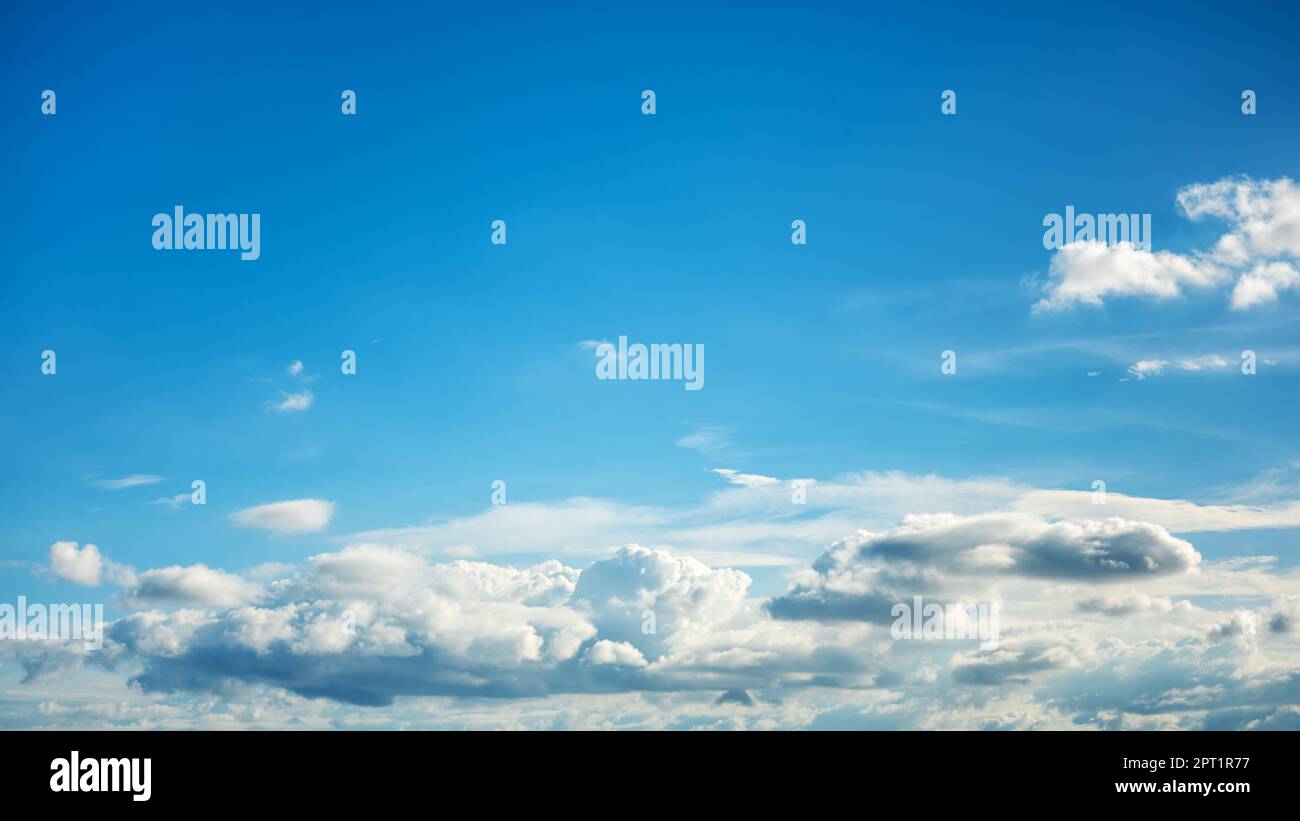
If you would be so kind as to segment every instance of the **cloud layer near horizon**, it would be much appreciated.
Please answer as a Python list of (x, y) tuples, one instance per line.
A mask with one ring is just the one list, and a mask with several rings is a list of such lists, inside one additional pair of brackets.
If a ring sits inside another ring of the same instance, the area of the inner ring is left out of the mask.
[[(476, 722), (499, 727), (546, 703), (637, 703), (662, 698), (681, 700), (679, 720), (762, 726), (1050, 726), (1239, 726), (1292, 723), (1297, 665), (1297, 577), (1275, 572), (1268, 559), (1207, 563), (1192, 544), (1154, 523), (1124, 518), (1050, 517), (1023, 510), (996, 513), (911, 515), (884, 531), (861, 530), (832, 544), (773, 598), (754, 597), (748, 574), (663, 549), (626, 545), (578, 569), (550, 559), (522, 569), (483, 561), (437, 561), (422, 550), (359, 541), (292, 566), (239, 575), (197, 564), (118, 574), (122, 602), (134, 610), (111, 623), (102, 649), (5, 643), (32, 682), (51, 682), (75, 669), (128, 677), (142, 697), (169, 706), (216, 698), (239, 705), (268, 699), (321, 715), (342, 705), (420, 712), (430, 698), (443, 705), (488, 698)], [(1001, 608), (1001, 641), (894, 641), (889, 637), (890, 607), (915, 596), (942, 603), (987, 601)], [(93, 581), (84, 547), (68, 570), (68, 549), (50, 553), (73, 581)], [(759, 494), (785, 487), (747, 479), (740, 491)], [(1010, 497), (1023, 507), (1060, 501), (1024, 493)]]

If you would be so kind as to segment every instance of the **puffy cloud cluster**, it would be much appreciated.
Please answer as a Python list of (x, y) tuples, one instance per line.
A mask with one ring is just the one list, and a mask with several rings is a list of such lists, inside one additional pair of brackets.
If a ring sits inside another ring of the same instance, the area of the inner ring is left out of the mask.
[(1047, 296), (1034, 305), (1037, 311), (1066, 309), (1077, 305), (1102, 306), (1108, 296), (1139, 296), (1162, 300), (1180, 296), (1186, 288), (1205, 288), (1222, 283), (1229, 275), (1211, 261), (1170, 252), (1139, 249), (1127, 241), (1109, 245), (1096, 240), (1069, 243), (1054, 254), (1050, 263)]
[(1232, 283), (1231, 306), (1239, 310), (1277, 301), (1279, 292), (1300, 287), (1300, 190), (1291, 179), (1257, 180), (1242, 176), (1186, 186), (1177, 193), (1178, 208), (1191, 220), (1213, 217), (1228, 222), (1230, 231), (1220, 236), (1212, 250), (1184, 254), (1140, 249), (1125, 241), (1112, 245), (1094, 241), (1068, 243), (1052, 256), (1045, 296), (1034, 306), (1036, 311), (1062, 310), (1081, 305), (1101, 306), (1109, 297), (1140, 296), (1162, 301), (1180, 296), (1188, 289), (1206, 289)]
[[(235, 574), (201, 565), (152, 569), (124, 577), (121, 601), (135, 609), (111, 623), (102, 649), (5, 641), (0, 654), (18, 659), (26, 682), (82, 681), (94, 671), (136, 684), (111, 715), (90, 703), (40, 702), (36, 724), (53, 727), (99, 720), (110, 726), (143, 726), (154, 720), (173, 726), (292, 726), (297, 720), (315, 726), (398, 726), (1106, 727), (1288, 726), (1300, 655), (1295, 574), (1280, 574), (1265, 560), (1206, 563), (1192, 545), (1156, 524), (1128, 519), (1062, 519), (1024, 512), (911, 515), (887, 531), (861, 531), (832, 545), (773, 599), (754, 597), (749, 575), (667, 550), (628, 545), (579, 569), (551, 559), (523, 568), (472, 560), (437, 561), (419, 550), (359, 542), (294, 564)], [(895, 641), (890, 636), (891, 607), (916, 595), (938, 602), (988, 600), (1001, 605), (1001, 640)], [(69, 567), (89, 564), (83, 549), (71, 557), (66, 547), (51, 552)], [(1222, 605), (1213, 610), (1191, 604), (1219, 595)]]
[(97, 547), (93, 544), (87, 544), (79, 549), (76, 542), (66, 541), (58, 541), (51, 545), (49, 552), (49, 565), (52, 575), (57, 578), (92, 587), (100, 586), (103, 562)]
[(48, 553), (49, 563), (49, 572), (52, 577), (88, 587), (99, 587), (106, 577), (110, 582), (120, 585), (129, 585), (133, 583), (133, 575), (130, 568), (115, 563), (104, 558), (96, 545), (88, 543), (79, 548), (77, 543), (72, 541), (57, 541), (51, 545)]
[(144, 572), (130, 596), (135, 600), (206, 601), (214, 607), (138, 611), (118, 620), (110, 629), (103, 661), (136, 666), (134, 681), (150, 692), (222, 692), (234, 683), (271, 685), (302, 695), (365, 705), (389, 704), (395, 696), (530, 697), (555, 693), (671, 689), (720, 689), (770, 683), (782, 643), (800, 645), (796, 637), (762, 637), (766, 616), (745, 596), (751, 579), (739, 570), (711, 568), (691, 558), (629, 545), (581, 572), (551, 560), (524, 569), (462, 560), (440, 565), (399, 549), (363, 544), (312, 557), (301, 571), (261, 586), (201, 566)]

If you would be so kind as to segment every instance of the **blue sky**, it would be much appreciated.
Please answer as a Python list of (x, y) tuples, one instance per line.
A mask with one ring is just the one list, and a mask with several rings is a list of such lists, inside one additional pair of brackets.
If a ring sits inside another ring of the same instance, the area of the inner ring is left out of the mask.
[[(1233, 305), (1234, 284), (1257, 262), (1294, 262), (1292, 194), (1272, 189), (1271, 245), (1204, 288), (1183, 283), (1172, 296), (1103, 292), (1099, 304), (1035, 311), (1054, 281), (1041, 220), (1064, 211), (1151, 213), (1155, 251), (1196, 260), (1235, 228), (1231, 218), (1190, 217), (1177, 198), (1189, 185), (1294, 179), (1300, 107), (1294, 52), (1295, 11), (1280, 4), (1196, 5), (1174, 14), (1109, 3), (1083, 14), (1023, 4), (997, 14), (953, 3), (914, 11), (843, 4), (514, 5), (480, 9), (225, 4), (209, 9), (137, 8), (127, 12), (54, 3), (6, 7), (0, 33), (0, 153), (4, 176), (0, 343), (0, 514), (5, 520), (0, 599), (105, 600), (111, 618), (211, 601), (149, 601), (142, 589), (80, 588), (47, 567), (52, 543), (94, 544), (105, 559), (136, 571), (200, 565), (261, 581), (310, 557), (364, 543), (520, 568), (548, 558), (580, 570), (631, 541), (747, 574), (754, 603), (780, 596), (829, 543), (858, 529), (889, 530), (910, 513), (983, 514), (1013, 509), (1055, 521), (1094, 513), (1014, 503), (1035, 492), (1108, 490), (1141, 500), (1115, 515), (1156, 525), (1193, 544), (1206, 563), (1271, 555), (1271, 580), (1240, 601), (1214, 601), (1214, 587), (1148, 592), (1221, 612), (1282, 607), (1294, 591), (1300, 474), (1294, 417), (1300, 333), (1293, 287), (1245, 308)], [(707, 386), (596, 380), (590, 342), (619, 338), (705, 346)], [(261, 213), (261, 256), (153, 249), (151, 218), (173, 209)], [(301, 498), (333, 503), (327, 526), (298, 534), (236, 524), (236, 511)], [(807, 509), (792, 509), (708, 470), (718, 468), (780, 480), (815, 479)], [(207, 482), (206, 506), (159, 504), (197, 479)], [(1185, 500), (1204, 519), (1161, 518), (1158, 500)], [(309, 390), (310, 408), (278, 413), (267, 404)], [(491, 481), (507, 482), (510, 512), (491, 509)], [(1248, 377), (1236, 366), (1245, 348), (1270, 362)], [(138, 474), (162, 479), (114, 491), (101, 483)], [(17, 694), (21, 667), (0, 665), (0, 684)], [(57, 115), (40, 115), (40, 92), (57, 91)], [(357, 115), (340, 114), (341, 90), (357, 91)], [(956, 116), (939, 113), (942, 90), (958, 92)], [(958, 374), (939, 373), (942, 350), (957, 351)], [(790, 243), (791, 220), (807, 221), (807, 245)], [(508, 222), (508, 244), (489, 242), (492, 220)], [(357, 351), (358, 373), (340, 374), (342, 350)], [(1258, 114), (1241, 114), (1242, 89), (1257, 93)], [(40, 373), (43, 349), (58, 354), (57, 375)], [(1143, 380), (1128, 371), (1140, 361), (1165, 363)], [(1255, 510), (1223, 525), (1218, 505)], [(657, 92), (656, 114), (641, 114), (641, 90)], [(1215, 355), (1229, 364), (1182, 368)]]

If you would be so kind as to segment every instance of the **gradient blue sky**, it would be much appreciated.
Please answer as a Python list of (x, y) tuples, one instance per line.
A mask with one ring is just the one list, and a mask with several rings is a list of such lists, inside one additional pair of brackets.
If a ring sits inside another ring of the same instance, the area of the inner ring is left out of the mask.
[[(1296, 499), (1297, 426), (1298, 295), (1234, 311), (1223, 288), (1188, 291), (1177, 298), (1107, 297), (1104, 307), (1033, 313), (1053, 254), (1042, 246), (1043, 215), (1064, 210), (1152, 213), (1155, 250), (1209, 249), (1227, 229), (1220, 219), (1189, 220), (1175, 205), (1180, 188), (1244, 174), (1263, 181), (1296, 176), (1300, 107), (1293, 5), (1261, 3), (1169, 7), (933, 4), (910, 10), (851, 4), (496, 4), (491, 7), (230, 3), (195, 8), (8, 3), (0, 27), (0, 234), (4, 249), (0, 287), (1, 598), (77, 599), (76, 587), (32, 570), (58, 539), (94, 544), (114, 561), (140, 568), (201, 563), (235, 572), (332, 550), (357, 533), (482, 515), (495, 479), (506, 480), (511, 504), (585, 498), (685, 510), (726, 486), (708, 467), (823, 481), (863, 471), (1004, 479), (1027, 487), (1088, 491), (1096, 478), (1120, 494), (1212, 504)], [(703, 343), (707, 387), (694, 393), (673, 382), (601, 382), (582, 340)], [(261, 213), (261, 259), (243, 263), (235, 253), (155, 252), (150, 218), (178, 204), (197, 211)], [(253, 505), (300, 497), (333, 500), (337, 510), (326, 532), (285, 536), (234, 526), (227, 515)], [(1207, 559), (1271, 553), (1285, 571), (1300, 559), (1292, 530), (1252, 529), (1187, 537)], [(1226, 355), (1227, 370), (1124, 379), (1135, 361)], [(207, 482), (207, 506), (151, 504), (196, 480)], [(308, 388), (316, 399), (306, 412), (269, 412), (266, 402)], [(754, 568), (756, 595), (785, 590), (784, 567)], [(141, 473), (166, 477), (156, 484), (107, 492), (94, 482)], [(1279, 363), (1243, 378), (1234, 365), (1244, 347)], [(558, 556), (579, 568), (610, 541)], [(703, 430), (717, 440), (705, 453), (677, 442)], [(958, 91), (958, 116), (939, 115), (940, 91)], [(491, 220), (508, 221), (508, 246), (489, 244)], [(357, 351), (358, 375), (339, 374), (339, 351)], [(499, 552), (497, 562), (534, 562), (523, 533), (518, 554)], [(41, 90), (58, 92), (57, 116), (39, 115)], [(790, 244), (790, 220), (807, 220), (808, 245)], [(939, 353), (957, 350), (959, 374), (940, 375)], [(358, 92), (357, 116), (339, 114), (343, 88)], [(40, 374), (40, 351), (57, 351), (58, 376)], [(1258, 93), (1259, 114), (1240, 114), (1243, 88)], [(644, 88), (657, 91), (657, 115), (640, 114)], [(296, 359), (316, 381), (302, 384), (284, 371)]]

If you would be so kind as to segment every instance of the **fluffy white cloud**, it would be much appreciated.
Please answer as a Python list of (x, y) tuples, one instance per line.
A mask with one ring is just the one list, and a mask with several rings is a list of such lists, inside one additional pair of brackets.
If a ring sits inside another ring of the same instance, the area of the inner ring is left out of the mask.
[(1050, 264), (1047, 295), (1034, 306), (1036, 311), (1062, 310), (1082, 304), (1099, 307), (1110, 296), (1139, 296), (1162, 300), (1180, 296), (1186, 288), (1205, 288), (1221, 283), (1226, 275), (1219, 267), (1208, 261), (1164, 251), (1153, 252), (1136, 248), (1132, 243), (1123, 242), (1110, 246), (1100, 241), (1069, 243), (1054, 254)]
[(49, 567), (53, 576), (82, 585), (94, 587), (100, 585), (103, 566), (103, 562), (98, 549), (95, 544), (87, 544), (79, 550), (76, 542), (60, 541), (52, 544), (49, 550)]
[[(25, 681), (42, 683), (42, 706), (23, 707), (24, 726), (298, 726), (361, 726), (916, 727), (1288, 727), (1300, 677), (1300, 573), (1263, 556), (1207, 561), (1171, 531), (1297, 526), (1297, 504), (1217, 506), (1110, 494), (1101, 509), (1088, 491), (1035, 490), (1002, 480), (858, 474), (810, 485), (808, 503), (791, 519), (787, 483), (730, 484), (697, 507), (678, 512), (588, 500), (542, 505), (399, 531), (313, 556), (300, 564), (260, 566), (240, 575), (197, 564), (130, 573), (119, 604), (138, 609), (113, 622), (100, 652), (76, 645), (0, 643), (0, 661), (13, 658)], [(891, 509), (923, 506), (960, 512), (895, 517), (889, 525), (838, 540), (773, 599), (756, 596), (750, 576), (735, 567), (711, 566), (681, 550), (626, 545), (575, 566), (550, 559), (523, 568), (469, 560), (437, 561), (439, 543), (518, 553), (542, 545), (601, 544), (617, 531), (647, 531), (667, 542), (714, 546), (714, 555), (769, 541), (813, 538), (809, 534), (892, 516)], [(896, 641), (890, 637), (891, 606), (918, 595), (937, 602), (992, 602), (1000, 607), (1000, 641)], [(77, 694), (97, 677), (140, 685), (114, 694), (118, 712), (103, 712)]]
[(1177, 197), (1178, 206), (1190, 219), (1197, 220), (1205, 216), (1217, 217), (1230, 222), (1234, 229), (1221, 237), (1215, 249), (1215, 256), (1226, 263), (1238, 265), (1255, 258), (1282, 256), (1300, 258), (1300, 190), (1289, 177), (1272, 180), (1256, 180), (1246, 176), (1221, 179), (1211, 184), (1193, 184), (1179, 191)]
[[(1299, 579), (1269, 575), (1266, 564), (1217, 564), (1200, 580), (1195, 550), (1154, 527), (1133, 522), (1050, 522), (1012, 513), (999, 516), (915, 516), (885, 533), (863, 533), (834, 546), (809, 571), (824, 599), (902, 584), (912, 591), (995, 592), (1003, 607), (1003, 639), (996, 647), (961, 641), (895, 642), (875, 613), (811, 612), (794, 621), (773, 618), (765, 601), (751, 597), (749, 576), (665, 551), (629, 545), (579, 571), (550, 560), (524, 569), (464, 560), (440, 564), (396, 548), (360, 544), (315, 556), (301, 566), (264, 574), (259, 584), (201, 566), (144, 571), (131, 595), (182, 608), (138, 610), (112, 623), (103, 650), (3, 647), (46, 692), (82, 664), (128, 673), (140, 689), (110, 712), (47, 697), (26, 725), (191, 726), (525, 726), (754, 727), (1198, 727), (1286, 726), (1296, 687), (1295, 593)], [(1288, 588), (1254, 618), (1238, 603), (1213, 613), (1187, 604), (1188, 591), (1207, 599), (1269, 579)], [(1112, 578), (1125, 581), (1124, 590), (1087, 593)], [(210, 711), (213, 698), (229, 702), (223, 712)], [(386, 705), (373, 714), (355, 708)]]
[(321, 530), (328, 526), (334, 512), (334, 503), (318, 499), (300, 499), (264, 504), (242, 509), (230, 515), (231, 520), (239, 526), (263, 529), (279, 533), (307, 533)]
[(263, 597), (263, 591), (256, 585), (236, 575), (199, 564), (185, 567), (177, 566), (148, 570), (135, 577), (133, 587), (127, 591), (128, 598), (138, 605), (147, 606), (155, 604), (178, 604), (198, 606), (234, 607), (255, 601)]
[(639, 650), (627, 642), (617, 642), (601, 639), (591, 646), (588, 650), (585, 657), (588, 662), (599, 665), (618, 665), (634, 667), (647, 667), (647, 662)]
[(1245, 309), (1261, 304), (1273, 303), (1277, 300), (1279, 291), (1300, 287), (1300, 273), (1292, 264), (1280, 262), (1258, 263), (1239, 278), (1232, 292), (1232, 307), (1239, 309)]
[(1138, 249), (1130, 243), (1081, 242), (1068, 244), (1052, 255), (1045, 297), (1035, 304), (1034, 311), (1064, 310), (1080, 305), (1101, 306), (1108, 297), (1138, 296), (1163, 301), (1181, 296), (1187, 289), (1206, 289), (1235, 281), (1230, 304), (1238, 310), (1276, 301), (1279, 291), (1300, 287), (1300, 275), (1293, 262), (1300, 258), (1300, 189), (1290, 179), (1258, 180), (1243, 176), (1190, 185), (1178, 191), (1176, 198), (1180, 210), (1193, 221), (1209, 216), (1227, 221), (1230, 227), (1210, 251), (1186, 254)]

